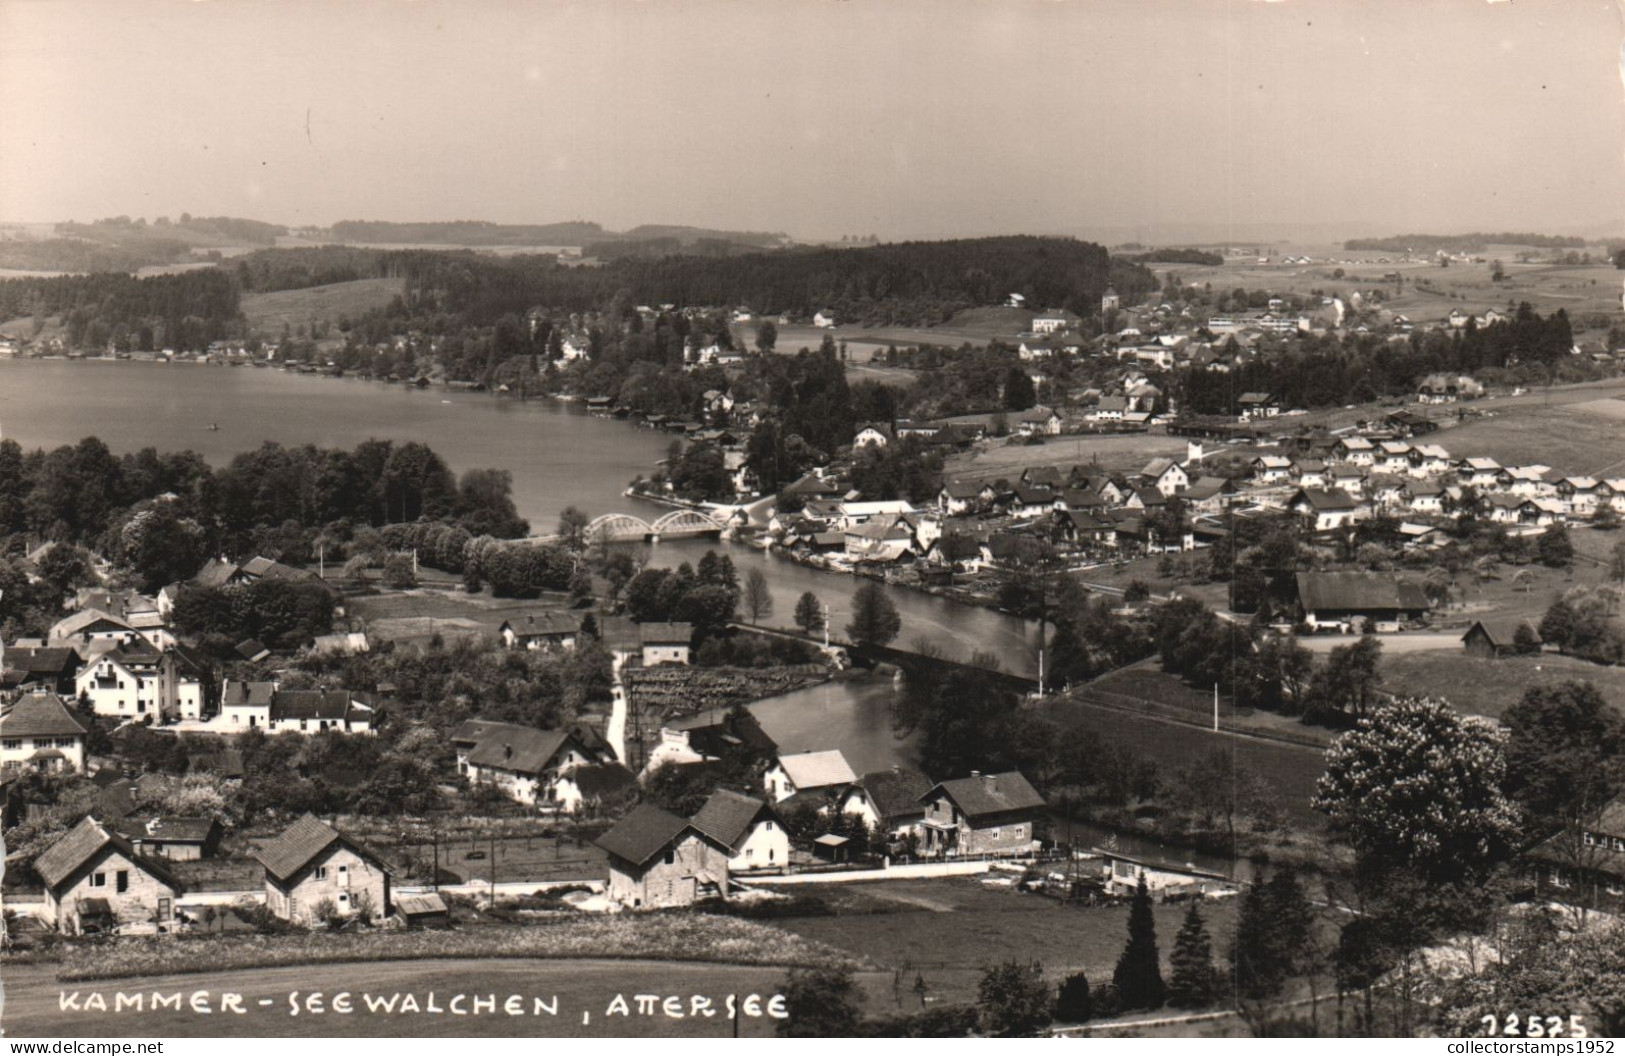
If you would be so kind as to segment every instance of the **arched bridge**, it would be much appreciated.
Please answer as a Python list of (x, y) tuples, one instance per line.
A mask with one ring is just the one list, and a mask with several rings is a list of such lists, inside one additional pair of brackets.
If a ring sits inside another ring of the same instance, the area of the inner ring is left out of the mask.
[(654, 539), (702, 536), (718, 534), (728, 526), (725, 521), (702, 511), (687, 509), (680, 509), (669, 512), (651, 523), (633, 515), (622, 513), (602, 515), (590, 522), (586, 529), (586, 537), (594, 542), (639, 541)]

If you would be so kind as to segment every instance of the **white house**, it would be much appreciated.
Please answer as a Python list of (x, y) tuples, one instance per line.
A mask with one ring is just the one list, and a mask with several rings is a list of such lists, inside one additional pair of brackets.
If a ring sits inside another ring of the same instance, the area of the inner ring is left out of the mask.
[(693, 826), (729, 849), (729, 872), (782, 869), (788, 864), (790, 852), (789, 836), (772, 805), (762, 800), (726, 789), (717, 789), (690, 821)]
[(561, 779), (572, 771), (601, 762), (598, 754), (568, 730), (543, 730), (515, 724), (473, 719), (462, 723), (452, 734), (459, 774), (466, 777), (471, 785), (490, 784), (517, 802), (542, 808), (573, 811), (581, 805), (581, 790), (572, 782), (568, 788), (561, 787)]
[(0, 712), (0, 775), (10, 775), (27, 767), (49, 772), (84, 772), (85, 728), (55, 693), (36, 691), (24, 694)]
[(764, 789), (775, 802), (781, 802), (799, 794), (822, 792), (832, 795), (841, 787), (852, 783), (856, 776), (839, 749), (781, 755), (764, 776)]

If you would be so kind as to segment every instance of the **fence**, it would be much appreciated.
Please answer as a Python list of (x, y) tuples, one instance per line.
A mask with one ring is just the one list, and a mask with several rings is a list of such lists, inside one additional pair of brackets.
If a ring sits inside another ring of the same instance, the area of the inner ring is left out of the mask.
[[(1076, 702), (1122, 712), (1149, 716), (1212, 731), (1213, 727), (1212, 705), (1199, 709), (1086, 686), (1073, 689), (1070, 697)], [(1233, 702), (1221, 700), (1219, 730), (1223, 733), (1260, 739), (1322, 751), (1328, 746), (1325, 741), (1309, 735), (1299, 736), (1279, 731), (1242, 727), (1233, 721), (1236, 713)]]

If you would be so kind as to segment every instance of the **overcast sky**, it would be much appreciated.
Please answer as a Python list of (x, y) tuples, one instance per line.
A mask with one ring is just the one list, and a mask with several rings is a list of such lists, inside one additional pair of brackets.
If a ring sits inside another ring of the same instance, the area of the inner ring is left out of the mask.
[(349, 219), (595, 220), (614, 230), (651, 222), (784, 231), (807, 238), (874, 233), (886, 238), (1013, 232), (1237, 234), (1260, 227), (1353, 232), (1504, 230), (1625, 232), (1625, 91), (1621, 75), (1621, 16), (1614, 0), (670, 0), (563, 2), (400, 0), (0, 0), (0, 220), (23, 221), (220, 213), (302, 225)]

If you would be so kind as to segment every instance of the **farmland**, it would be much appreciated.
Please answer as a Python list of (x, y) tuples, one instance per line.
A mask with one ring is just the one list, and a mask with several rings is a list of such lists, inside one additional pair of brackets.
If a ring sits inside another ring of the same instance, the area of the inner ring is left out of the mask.
[(1043, 444), (993, 443), (949, 458), (944, 473), (950, 479), (978, 480), (1016, 479), (1026, 467), (1060, 464), (1095, 463), (1102, 472), (1138, 472), (1150, 459), (1161, 456), (1184, 456), (1187, 449), (1185, 439), (1163, 434), (1076, 434), (1050, 438)]
[(1575, 658), (1549, 654), (1499, 659), (1479, 658), (1460, 650), (1427, 652), (1384, 657), (1381, 668), (1384, 688), (1390, 692), (1411, 696), (1436, 696), (1449, 700), (1459, 711), (1498, 718), (1530, 688), (1551, 686), (1567, 680), (1584, 680), (1596, 684), (1603, 696), (1617, 707), (1625, 705), (1625, 669), (1595, 664)]
[(296, 328), (313, 320), (336, 321), (341, 317), (357, 319), (373, 309), (385, 307), (403, 289), (399, 279), (361, 279), (300, 289), (248, 294), (242, 298), (242, 309), (252, 331), (268, 335), (279, 335), (285, 326)]

